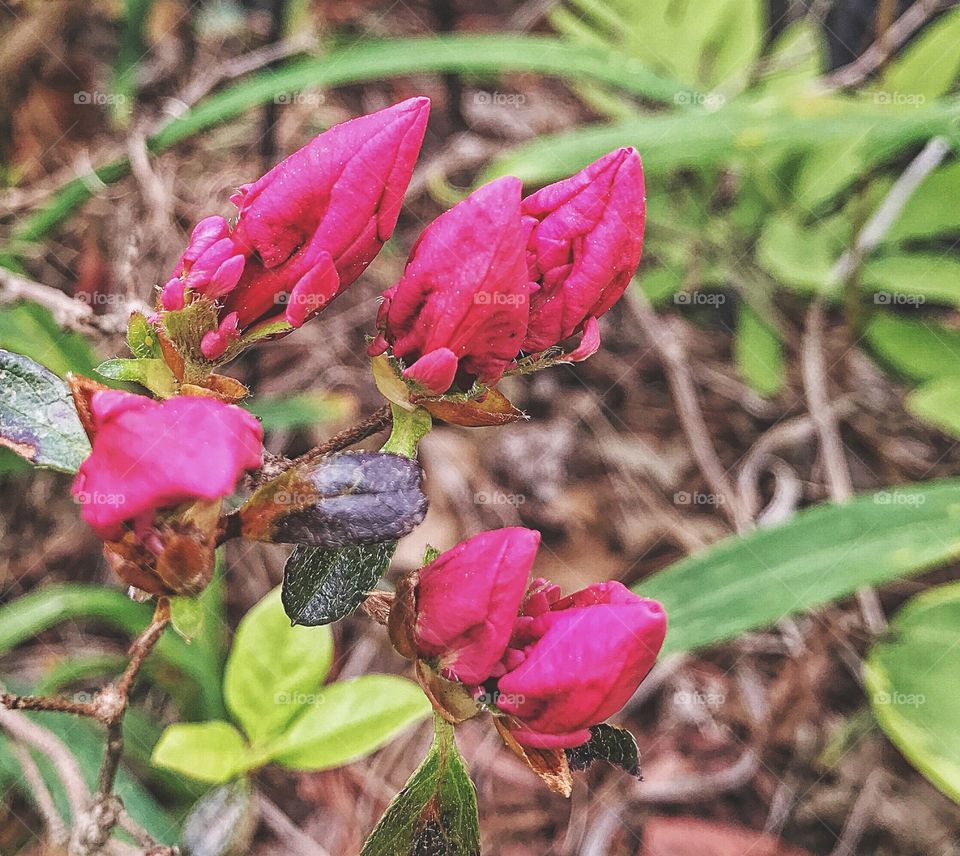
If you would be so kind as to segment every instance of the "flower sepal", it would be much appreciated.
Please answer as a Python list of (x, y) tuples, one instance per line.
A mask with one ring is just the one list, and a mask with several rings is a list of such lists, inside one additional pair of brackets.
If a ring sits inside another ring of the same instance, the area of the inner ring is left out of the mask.
[(521, 727), (511, 716), (500, 715), (493, 718), (494, 724), (505, 745), (541, 779), (550, 790), (569, 798), (572, 792), (573, 780), (566, 754), (562, 748), (536, 748), (520, 744), (513, 735), (513, 731)]
[(104, 542), (104, 556), (116, 575), (128, 585), (154, 596), (196, 595), (204, 590), (212, 578), (215, 565), (215, 552), (220, 530), (222, 499), (194, 501), (171, 511), (157, 514), (154, 519), (126, 527), (119, 540)]

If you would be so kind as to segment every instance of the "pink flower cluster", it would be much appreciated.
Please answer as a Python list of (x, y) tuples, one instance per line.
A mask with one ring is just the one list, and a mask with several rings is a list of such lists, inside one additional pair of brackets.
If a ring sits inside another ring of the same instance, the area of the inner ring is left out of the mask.
[(622, 709), (653, 665), (665, 637), (666, 615), (658, 602), (635, 595), (618, 582), (596, 584), (562, 598), (558, 587), (541, 578), (527, 584), (540, 540), (539, 532), (517, 527), (481, 533), (447, 551), (421, 570), (415, 591), (416, 615), (414, 638), (418, 654), (434, 663), (442, 676), (468, 686), (477, 698), (492, 699), (499, 712), (513, 718), (512, 735), (520, 744), (537, 748), (572, 748), (589, 740), (590, 729)]
[(598, 319), (619, 299), (637, 268), (641, 256), (645, 213), (644, 183), (640, 158), (634, 149), (622, 148), (603, 157), (575, 175), (523, 198), (520, 180), (508, 176), (485, 185), (431, 223), (416, 242), (401, 280), (386, 292), (378, 317), (379, 334), (369, 348), (373, 356), (389, 349), (408, 366), (403, 375), (434, 395), (446, 393), (459, 379), (464, 390), (475, 380), (494, 385), (522, 352), (539, 353), (582, 331), (582, 341), (565, 359), (574, 361), (586, 358), (600, 347)]

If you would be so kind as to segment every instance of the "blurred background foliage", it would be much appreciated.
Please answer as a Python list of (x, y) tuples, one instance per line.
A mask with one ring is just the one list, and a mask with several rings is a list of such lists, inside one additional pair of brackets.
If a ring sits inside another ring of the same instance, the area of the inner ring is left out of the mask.
[[(434, 98), (432, 123), (398, 232), (362, 283), (304, 331), (237, 361), (238, 376), (263, 391), (248, 406), (264, 421), (271, 451), (295, 455), (377, 404), (362, 353), (379, 290), (397, 279), (406, 250), (424, 223), (489, 177), (514, 173), (532, 187), (564, 177), (614, 147), (633, 144), (644, 158), (648, 201), (647, 248), (636, 283), (604, 323), (606, 349), (588, 364), (510, 390), (534, 420), (497, 434), (440, 428), (423, 444), (434, 510), (396, 560), (410, 568), (428, 541), (445, 545), (476, 529), (520, 522), (544, 530), (551, 565), (537, 571), (569, 584), (614, 576), (667, 603), (672, 656), (626, 712), (648, 758), (642, 787), (605, 777), (569, 808), (528, 792), (511, 802), (498, 782), (530, 784), (482, 736), (464, 728), (489, 853), (741, 853), (905, 856), (958, 853), (960, 766), (955, 724), (960, 678), (955, 570), (960, 422), (960, 99), (960, 5), (919, 0), (533, 0), (476, 5), (446, 0), (386, 4), (321, 0), (6, 0), (0, 17), (0, 348), (26, 354), (58, 373), (91, 374), (101, 359), (122, 354), (122, 316), (151, 302), (197, 219), (229, 210), (228, 193), (331, 124), (414, 93)], [(116, 590), (67, 497), (65, 476), (38, 475), (6, 453), (1, 456), (0, 674), (11, 690), (84, 693), (116, 671), (125, 639), (145, 621), (146, 609)], [(119, 790), (132, 814), (160, 840), (173, 842), (204, 786), (149, 763), (169, 722), (221, 720), (228, 629), (279, 580), (282, 552), (228, 552), (227, 581), (207, 591), (205, 630), (189, 645), (171, 633), (151, 661), (127, 726), (129, 759)], [(337, 852), (353, 852), (427, 745), (419, 738), (342, 771), (297, 774), (267, 768), (256, 775), (259, 796)], [(239, 840), (196, 818), (243, 815), (256, 802), (247, 789), (210, 790), (187, 824), (196, 853), (313, 851), (267, 808), (269, 832), (238, 822)], [(23, 766), (0, 737), (0, 852), (38, 852)], [(338, 625), (333, 678), (402, 668), (362, 620)], [(87, 777), (95, 774), (101, 737), (91, 728), (45, 716), (36, 719), (67, 741)], [(825, 419), (842, 440), (842, 474), (823, 448)], [(704, 440), (722, 466), (721, 491), (702, 463)], [(61, 804), (53, 768), (36, 758)]]

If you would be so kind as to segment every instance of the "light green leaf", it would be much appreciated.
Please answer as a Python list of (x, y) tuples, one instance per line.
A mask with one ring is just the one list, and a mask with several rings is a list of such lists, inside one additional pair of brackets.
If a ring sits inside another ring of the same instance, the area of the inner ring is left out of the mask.
[(812, 226), (802, 224), (788, 214), (783, 213), (769, 218), (761, 231), (757, 247), (757, 261), (772, 276), (785, 285), (804, 292), (817, 293), (828, 291), (837, 284), (833, 275), (833, 269), (846, 244), (847, 221), (841, 217), (821, 221)]
[(247, 769), (250, 757), (249, 748), (242, 734), (231, 724), (221, 721), (211, 721), (202, 723), (180, 723), (169, 726), (163, 733), (154, 750), (152, 758), (153, 763), (201, 781), (217, 784), (229, 781)]
[(170, 397), (175, 393), (176, 387), (173, 375), (164, 360), (155, 358), (138, 358), (134, 359), (114, 358), (101, 363), (95, 370), (100, 376), (111, 379), (136, 382), (160, 397)]
[(960, 803), (960, 732), (957, 728), (957, 712), (960, 708), (960, 662), (956, 649), (960, 625), (960, 583), (950, 583), (916, 596), (899, 611), (891, 623), (890, 638), (877, 643), (872, 650), (865, 665), (864, 676), (874, 714), (889, 738), (921, 773), (951, 799)]
[(887, 65), (877, 89), (877, 97), (885, 97), (892, 103), (904, 103), (907, 108), (942, 96), (951, 89), (960, 71), (960, 52), (956, 49), (960, 40), (960, 7), (946, 12), (916, 37), (904, 50)]
[(876, 302), (880, 305), (921, 305), (926, 302), (960, 306), (960, 260), (940, 254), (915, 252), (885, 256), (871, 259), (862, 267), (861, 280), (865, 290), (874, 293)]
[(226, 665), (224, 684), (225, 699), (229, 710), (254, 744), (262, 744), (283, 734), (288, 725), (313, 701), (331, 665), (333, 654), (332, 632), (327, 628), (292, 627), (281, 602), (281, 591), (278, 586), (247, 613), (239, 624)]
[(456, 746), (453, 726), (435, 716), (435, 738), (427, 756), (392, 802), (363, 847), (360, 856), (415, 856), (427, 853), (449, 856), (480, 856), (480, 840), (476, 792), (463, 759)]
[(909, 395), (906, 402), (908, 411), (921, 420), (940, 429), (947, 434), (960, 438), (960, 375), (944, 377), (927, 382)]
[(924, 240), (946, 235), (960, 234), (960, 205), (944, 202), (960, 199), (960, 160), (938, 169), (928, 176), (910, 197), (901, 213), (885, 237), (884, 243), (888, 244), (912, 240)]
[(301, 770), (320, 770), (339, 766), (361, 758), (386, 744), (405, 729), (429, 716), (432, 707), (418, 685), (406, 679), (385, 675), (368, 675), (348, 681), (334, 683), (323, 688), (281, 738), (263, 749), (263, 753), (284, 766)]
[(734, 342), (734, 357), (739, 372), (748, 385), (759, 394), (768, 397), (777, 394), (783, 386), (785, 375), (785, 367), (781, 344), (775, 332), (766, 324), (746, 304), (740, 304), (738, 308), (736, 336)]
[(202, 632), (206, 616), (203, 602), (199, 597), (185, 596), (170, 597), (171, 626), (185, 641), (190, 642)]
[(127, 332), (127, 344), (134, 357), (141, 359), (159, 358), (163, 356), (159, 339), (154, 329), (142, 312), (136, 311), (130, 314)]
[(933, 568), (960, 557), (960, 479), (908, 484), (856, 497), (845, 506), (826, 503), (804, 511), (782, 525), (727, 539), (700, 553), (683, 560), (639, 583), (635, 590), (664, 604), (669, 622), (664, 652), (690, 651), (732, 638), (739, 634), (769, 626), (785, 616), (846, 597), (862, 586), (881, 584)]
[(943, 326), (931, 320), (910, 320), (886, 313), (876, 313), (865, 329), (865, 338), (872, 349), (883, 362), (903, 376), (919, 382), (943, 377), (960, 376), (960, 332)]

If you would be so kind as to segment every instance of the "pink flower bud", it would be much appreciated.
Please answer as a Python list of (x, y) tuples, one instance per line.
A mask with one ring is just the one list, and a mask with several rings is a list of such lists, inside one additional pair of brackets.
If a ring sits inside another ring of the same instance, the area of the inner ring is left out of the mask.
[[(606, 155), (573, 176), (539, 190), (523, 200), (522, 214), (531, 228), (527, 252), (530, 277), (536, 284), (531, 295), (530, 318), (523, 351), (540, 352), (579, 332), (592, 319), (599, 318), (620, 298), (637, 268), (641, 256), (645, 216), (644, 180), (640, 158), (633, 148), (622, 148)], [(599, 346), (599, 333), (595, 327), (590, 330), (592, 340), (571, 357), (581, 360)]]
[[(189, 244), (162, 293), (161, 305), (166, 309), (185, 305), (184, 289), (222, 302), (221, 317), (235, 313), (241, 333), (255, 325), (282, 322), (297, 328), (323, 308), (357, 278), (382, 248), (394, 229), (421, 144), (429, 112), (429, 98), (413, 98), (383, 110), (334, 126), (285, 159), (254, 183), (245, 186), (232, 198), (240, 211), (233, 231), (222, 217), (208, 217), (196, 225)], [(211, 338), (203, 353), (211, 360), (221, 356), (220, 339)]]
[(519, 352), (527, 326), (529, 282), (524, 257), (526, 234), (520, 219), (520, 183), (516, 178), (506, 177), (485, 185), (431, 223), (414, 245), (401, 280), (386, 292), (377, 320), (380, 334), (371, 347), (371, 353), (381, 353), (388, 347), (408, 366), (404, 376), (421, 384), (434, 395), (448, 391), (458, 373), (464, 375), (464, 387), (476, 378), (487, 384), (495, 383)]
[(103, 540), (114, 541), (121, 537), (125, 523), (136, 522), (141, 529), (148, 525), (156, 511), (197, 499), (218, 499), (231, 494), (244, 471), (260, 467), (262, 454), (262, 430), (258, 421), (246, 411), (210, 398), (182, 396), (160, 401), (120, 391), (104, 390), (92, 395), (93, 449), (80, 468), (71, 491), (82, 506), (81, 515)]
[(512, 527), (482, 533), (461, 543), (442, 554), (421, 571), (416, 591), (417, 620), (414, 633), (418, 653), (427, 658), (438, 658), (440, 671), (446, 677), (471, 685), (479, 684), (490, 676), (506, 649), (525, 590), (540, 539), (539, 532), (519, 527)]
[(520, 720), (523, 727), (512, 732), (519, 743), (536, 748), (570, 748), (588, 741), (591, 728), (622, 709), (653, 665), (666, 635), (666, 616), (660, 603), (635, 595), (618, 582), (598, 584), (561, 599), (558, 588), (537, 581), (517, 621), (511, 642), (503, 661), (507, 672), (498, 680), (499, 708)]

